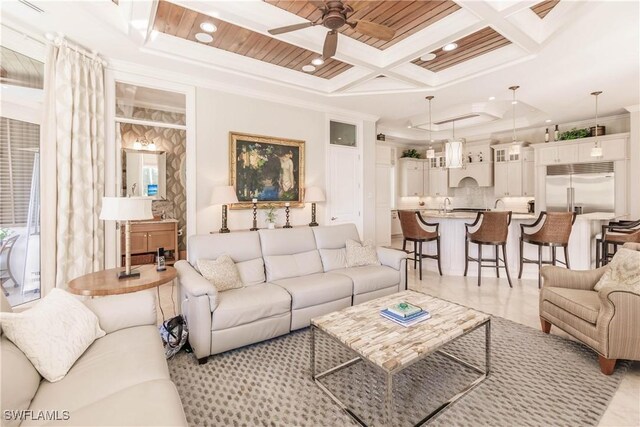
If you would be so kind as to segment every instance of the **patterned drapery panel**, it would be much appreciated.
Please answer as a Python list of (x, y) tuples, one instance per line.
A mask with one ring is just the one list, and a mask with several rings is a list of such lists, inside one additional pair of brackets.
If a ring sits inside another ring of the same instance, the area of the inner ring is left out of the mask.
[(104, 70), (100, 61), (89, 58), (68, 46), (49, 46), (45, 82), (46, 102), (45, 124), (49, 130), (45, 144), (54, 144), (56, 152), (56, 227), (55, 255), (56, 259), (55, 287), (65, 287), (69, 280), (85, 274), (103, 269), (104, 263), (104, 226), (99, 217), (104, 188), (104, 143), (105, 135), (104, 112)]

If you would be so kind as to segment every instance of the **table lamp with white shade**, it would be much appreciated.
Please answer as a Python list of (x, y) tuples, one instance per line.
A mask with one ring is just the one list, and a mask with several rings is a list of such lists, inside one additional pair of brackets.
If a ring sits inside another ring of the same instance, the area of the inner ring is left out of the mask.
[(125, 221), (125, 270), (118, 273), (118, 279), (125, 279), (133, 278), (141, 276), (139, 272), (131, 272), (131, 240), (130, 242), (131, 226), (130, 221), (135, 220), (140, 220), (153, 219), (152, 208), (152, 201), (150, 198), (136, 197), (103, 197), (102, 202), (102, 208), (100, 216), (101, 220)]
[(304, 201), (307, 203), (312, 202), (312, 216), (311, 221), (309, 224), (311, 227), (319, 225), (316, 220), (316, 202), (325, 202), (325, 197), (324, 193), (321, 188), (313, 186), (315, 187), (310, 187), (305, 189), (305, 194)]
[(233, 186), (217, 186), (219, 187), (214, 187), (212, 195), (211, 204), (214, 205), (222, 205), (222, 226), (219, 231), (222, 233), (229, 233), (230, 231), (227, 227), (227, 204), (238, 203), (237, 195)]

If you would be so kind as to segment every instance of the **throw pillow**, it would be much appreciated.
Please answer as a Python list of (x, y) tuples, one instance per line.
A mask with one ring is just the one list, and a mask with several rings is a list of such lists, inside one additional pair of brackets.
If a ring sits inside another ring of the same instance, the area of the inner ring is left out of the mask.
[(350, 239), (346, 239), (346, 253), (347, 267), (353, 267), (371, 265), (380, 265), (375, 247), (372, 243), (367, 241), (362, 243)]
[(31, 309), (18, 313), (0, 313), (0, 321), (5, 334), (26, 356), (38, 371), (47, 381), (54, 382), (61, 380), (67, 373), (76, 361), (95, 340), (105, 335), (104, 331), (100, 328), (97, 316), (78, 299), (64, 290), (55, 288)]
[(244, 285), (240, 277), (237, 267), (231, 257), (227, 255), (223, 255), (214, 260), (198, 259), (197, 264), (198, 268), (203, 276), (212, 283), (216, 288), (220, 292), (232, 289), (242, 288)]
[(608, 269), (603, 275), (593, 289), (598, 291), (606, 287), (617, 286), (640, 287), (640, 251), (622, 248), (617, 251), (609, 265)]

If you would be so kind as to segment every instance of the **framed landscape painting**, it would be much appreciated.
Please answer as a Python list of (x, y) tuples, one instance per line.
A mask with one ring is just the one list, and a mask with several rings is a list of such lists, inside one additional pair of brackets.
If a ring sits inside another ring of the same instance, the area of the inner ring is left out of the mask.
[(244, 209), (252, 207), (252, 199), (257, 199), (259, 206), (267, 204), (282, 208), (287, 201), (291, 207), (303, 207), (304, 171), (304, 141), (239, 133), (230, 131), (230, 183), (235, 189), (239, 203), (231, 205), (231, 209)]

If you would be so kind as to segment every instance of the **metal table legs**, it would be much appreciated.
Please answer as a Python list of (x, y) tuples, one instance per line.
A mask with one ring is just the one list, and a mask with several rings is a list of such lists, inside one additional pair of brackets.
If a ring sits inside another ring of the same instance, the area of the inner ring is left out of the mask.
[[(384, 407), (382, 425), (387, 426), (393, 426), (394, 403), (393, 388), (393, 377), (410, 365), (405, 366), (394, 372), (388, 372), (360, 357), (356, 357), (339, 365), (320, 373), (316, 374), (315, 358), (316, 348), (316, 331), (322, 331), (315, 326), (311, 324), (310, 369), (312, 378), (319, 388), (325, 392), (335, 403), (358, 423), (363, 426), (368, 425), (344, 403), (329, 390), (320, 380), (324, 377), (339, 371), (361, 361), (383, 373), (385, 377)], [(418, 422), (416, 426), (422, 425), (439, 414), (459, 399), (468, 393), (487, 378), (490, 372), (490, 364), (491, 328), (489, 320), (466, 332), (463, 336), (483, 326), (485, 327), (485, 369), (480, 368), (446, 352), (438, 350), (436, 352), (466, 367), (478, 372), (480, 376), (461, 391), (452, 397)], [(324, 334), (342, 345), (339, 341), (329, 335)]]

